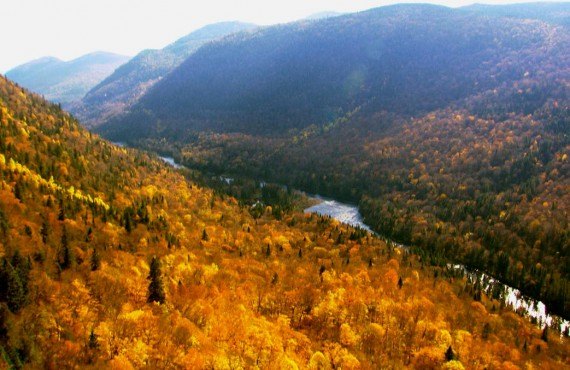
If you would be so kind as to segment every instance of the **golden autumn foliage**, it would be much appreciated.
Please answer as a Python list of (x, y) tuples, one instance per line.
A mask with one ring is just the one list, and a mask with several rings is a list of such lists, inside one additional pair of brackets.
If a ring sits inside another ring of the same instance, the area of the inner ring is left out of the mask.
[[(478, 368), (568, 368), (570, 357), (568, 340), (551, 334), (548, 343), (541, 340), (541, 330), (509, 310), (493, 309), (497, 302), (487, 299), (475, 303), (464, 291), (465, 282), (462, 278), (433, 279), (433, 271), (412, 254), (396, 253), (383, 241), (370, 235), (336, 244), (340, 235), (352, 233), (352, 228), (318, 216), (289, 212), (279, 221), (268, 211), (256, 219), (235, 201), (189, 182), (185, 177), (151, 155), (114, 146), (80, 128), (73, 119), (57, 107), (23, 91), (4, 79), (0, 79), (0, 254), (8, 266), (30, 265), (25, 301), (15, 310), (3, 296), (0, 305), (0, 367), (133, 369), (138, 368), (236, 369), (249, 368), (277, 369)], [(153, 257), (160, 259), (161, 284), (165, 297), (164, 303), (148, 302)], [(457, 358), (448, 361), (444, 354), (451, 346)], [(15, 292), (5, 293), (13, 302)], [(483, 334), (487, 323), (491, 332)]]

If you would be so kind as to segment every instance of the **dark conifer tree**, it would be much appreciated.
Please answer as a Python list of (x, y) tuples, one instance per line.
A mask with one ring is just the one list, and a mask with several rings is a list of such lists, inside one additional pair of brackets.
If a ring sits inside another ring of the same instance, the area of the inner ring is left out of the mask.
[(91, 270), (94, 271), (98, 270), (100, 267), (100, 256), (97, 249), (95, 248), (93, 248), (93, 252), (92, 253), (90, 263), (91, 261)]
[(545, 325), (545, 326), (542, 332), (541, 339), (546, 342), (548, 342), (548, 327), (549, 329), (548, 325)]
[(71, 252), (68, 241), (68, 237), (67, 232), (64, 225), (62, 232), (61, 243), (60, 253), (58, 263), (59, 263), (59, 267), (63, 270), (70, 268), (72, 264), (73, 260), (72, 252)]
[(25, 291), (22, 282), (19, 277), (17, 271), (8, 263), (7, 273), (6, 296), (6, 302), (9, 308), (12, 312), (16, 313), (25, 305), (26, 297)]
[(451, 361), (456, 359), (456, 355), (453, 350), (451, 344), (446, 351), (445, 354), (446, 361)]
[(150, 270), (148, 278), (150, 282), (148, 289), (148, 303), (157, 302), (161, 304), (165, 302), (165, 294), (162, 279), (160, 267), (160, 262), (158, 258), (154, 257), (153, 258), (150, 265)]

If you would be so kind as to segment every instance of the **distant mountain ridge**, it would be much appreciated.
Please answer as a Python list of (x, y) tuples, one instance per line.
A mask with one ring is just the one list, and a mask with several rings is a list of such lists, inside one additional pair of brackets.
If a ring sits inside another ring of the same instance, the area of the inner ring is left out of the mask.
[(535, 2), (531, 3), (509, 4), (501, 5), (479, 4), (474, 4), (460, 8), (460, 9), (484, 15), (525, 19), (534, 19), (543, 21), (549, 23), (570, 27), (570, 2)]
[(7, 71), (6, 76), (23, 86), (37, 93), (44, 95), (46, 99), (56, 102), (65, 103), (80, 99), (93, 87), (114, 71), (118, 67), (127, 61), (130, 57), (106, 52), (94, 52), (66, 62), (54, 57), (44, 57), (24, 64)]
[(121, 112), (136, 102), (147, 90), (181, 63), (190, 55), (203, 45), (209, 42), (236, 32), (249, 30), (256, 27), (252, 24), (239, 22), (221, 22), (203, 27), (181, 38), (161, 50), (146, 50), (140, 53), (90, 90), (81, 102), (72, 106), (71, 110), (86, 126), (95, 126), (104, 120)]
[[(121, 140), (160, 136), (179, 139), (203, 130), (255, 134), (276, 135), (338, 120), (357, 109), (415, 115), (446, 106), (472, 95), (521, 79), (538, 65), (537, 58), (546, 58), (556, 64), (548, 39), (557, 32), (553, 27), (541, 22), (476, 15), (469, 11), (432, 5), (409, 4), (382, 7), (363, 12), (310, 22), (301, 22), (264, 28), (209, 44), (199, 50), (144, 95), (128, 114), (110, 121), (101, 128), (102, 133)], [(548, 57), (535, 54), (536, 48), (543, 48)], [(533, 57), (522, 63), (515, 62), (522, 56)]]

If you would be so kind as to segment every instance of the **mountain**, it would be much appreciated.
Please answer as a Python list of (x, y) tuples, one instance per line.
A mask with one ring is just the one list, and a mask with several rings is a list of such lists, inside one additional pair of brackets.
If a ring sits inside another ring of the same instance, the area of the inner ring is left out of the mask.
[(312, 14), (303, 19), (307, 20), (317, 20), (334, 17), (342, 15), (343, 13), (332, 11), (322, 11), (324, 12), (320, 12)]
[(536, 20), (474, 14), (470, 11), (433, 6), (407, 5), (386, 7), (330, 19), (264, 28), (254, 33), (213, 43), (201, 49), (147, 93), (129, 113), (105, 124), (100, 131), (108, 137), (174, 156), (178, 162), (202, 171), (232, 176), (245, 176), (281, 183), (293, 188), (358, 203), (367, 222), (380, 234), (412, 246), (429, 264), (461, 263), (488, 273), (547, 303), (551, 311), (570, 318), (570, 243), (568, 227), (569, 182), (568, 158), (570, 55), (570, 33), (565, 27)]
[(522, 19), (535, 19), (554, 24), (570, 27), (570, 3), (566, 2), (537, 2), (535, 3), (526, 3), (501, 5), (475, 4), (463, 7), (461, 9), (479, 14), (491, 16), (506, 17)]
[(92, 88), (112, 73), (118, 67), (128, 61), (130, 57), (104, 52), (96, 52), (65, 62), (53, 57), (47, 57), (32, 61), (17, 67), (7, 72), (6, 76), (23, 86), (33, 91), (43, 95), (49, 100), (61, 103), (68, 103), (80, 99)]
[(71, 106), (71, 110), (86, 126), (95, 126), (106, 119), (123, 111), (136, 102), (148, 89), (165, 76), (199, 48), (207, 43), (230, 34), (255, 28), (256, 25), (238, 22), (223, 22), (206, 26), (195, 31), (160, 50), (146, 50), (140, 53), (115, 71), (109, 76), (91, 89), (80, 102)]
[(118, 147), (83, 129), (67, 112), (0, 77), (0, 367), (5, 368), (236, 368), (429, 368), (460, 369), (474, 367), (564, 368), (568, 362), (569, 343), (557, 333), (536, 326), (481, 291), (481, 287), (449, 269), (428, 267), (416, 256), (394, 248), (380, 239), (327, 218), (291, 212), (276, 220), (269, 206), (256, 213), (231, 198), (187, 181), (188, 171), (179, 172), (149, 153)]
[(203, 130), (279, 135), (314, 124), (323, 125), (364, 107), (370, 111), (383, 111), (410, 116), (417, 115), (450, 105), (472, 95), (496, 88), (523, 77), (526, 72), (533, 73), (542, 58), (554, 61), (556, 50), (548, 47), (548, 54), (543, 56), (536, 54), (537, 48), (547, 48), (552, 35), (555, 43), (558, 32), (554, 27), (541, 23), (474, 15), (470, 12), (431, 5), (399, 5), (378, 8), (369, 11), (309, 22), (302, 22), (265, 28), (209, 44), (194, 54), (141, 98), (128, 114), (108, 122), (99, 132), (120, 140), (157, 136), (176, 138)]

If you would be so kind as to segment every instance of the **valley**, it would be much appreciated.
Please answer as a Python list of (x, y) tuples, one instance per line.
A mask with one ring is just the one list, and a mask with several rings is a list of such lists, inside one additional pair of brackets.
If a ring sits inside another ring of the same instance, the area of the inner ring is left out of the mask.
[[(113, 27), (88, 31), (74, 22), (82, 17), (75, 6), (61, 7), (76, 39), (40, 40), (69, 55), (90, 45), (103, 45), (106, 50), (124, 50), (131, 43), (164, 47), (132, 52), (133, 58), (106, 52), (91, 53), (67, 62), (49, 56), (15, 67), (0, 77), (0, 370), (25, 369), (427, 369), (568, 369), (570, 361), (570, 2), (481, 5), (391, 4), (370, 9), (362, 7), (320, 9), (317, 3), (291, 3), (279, 11), (289, 18), (262, 18), (281, 3), (259, 4), (255, 13), (231, 2), (209, 14), (210, 3), (129, 4), (116, 0), (116, 10), (100, 16)], [(6, 42), (12, 61), (31, 54), (18, 47), (40, 44), (16, 32)], [(53, 10), (67, 0), (55, 0), (46, 34), (64, 21)], [(44, 20), (34, 18), (28, 29), (37, 33)], [(224, 21), (229, 14), (240, 14), (249, 21)], [(28, 2), (0, 5), (24, 10)], [(99, 10), (84, 3), (81, 11), (97, 14)]]

